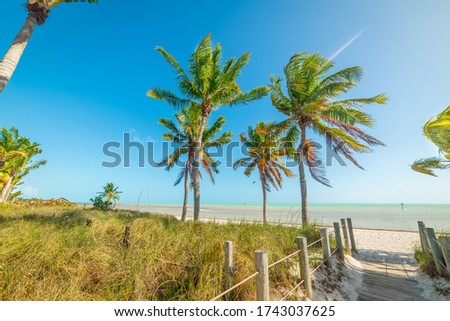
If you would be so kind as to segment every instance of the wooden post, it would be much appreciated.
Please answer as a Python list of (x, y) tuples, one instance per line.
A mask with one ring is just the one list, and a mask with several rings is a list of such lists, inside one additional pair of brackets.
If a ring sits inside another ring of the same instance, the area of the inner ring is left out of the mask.
[(127, 225), (125, 229), (125, 234), (123, 242), (124, 246), (128, 248), (129, 247), (130, 231), (130, 227), (131, 229), (130, 225)]
[(420, 238), (422, 250), (425, 252), (429, 252), (431, 248), (430, 245), (427, 235), (425, 231), (425, 225), (422, 221), (418, 221), (418, 225)]
[(313, 295), (312, 288), (310, 271), (309, 266), (309, 260), (307, 246), (307, 241), (306, 237), (297, 236), (297, 241), (300, 252), (299, 253), (300, 271), (302, 280), (304, 280), (304, 284), (306, 293), (306, 297), (310, 299), (311, 300), (313, 300)]
[(255, 251), (255, 266), (258, 273), (256, 277), (256, 295), (257, 301), (270, 301), (269, 282), (268, 261), (268, 257), (267, 252), (260, 250)]
[(354, 235), (353, 227), (351, 218), (347, 218), (347, 224), (349, 235), (349, 236), (351, 243), (351, 252), (353, 252), (357, 253), (356, 243)]
[(350, 241), (349, 237), (348, 232), (346, 221), (345, 219), (341, 219), (341, 223), (342, 227), (345, 247), (345, 252), (351, 254), (351, 248)]
[(92, 226), (92, 219), (88, 218), (87, 220), (86, 218), (86, 226), (89, 226), (87, 227)]
[[(230, 241), (226, 241), (225, 244), (224, 248), (225, 252), (224, 275), (224, 290), (227, 290), (233, 286), (233, 276), (234, 272), (233, 259), (233, 242)], [(227, 294), (227, 298), (231, 297)]]
[(428, 237), (429, 243), (430, 241), (431, 251), (433, 255), (436, 267), (439, 275), (441, 276), (445, 276), (446, 272), (444, 261), (444, 259), (440, 250), (437, 240), (435, 232), (433, 228), (426, 228), (425, 231)]
[(440, 236), (439, 239), (443, 255), (445, 261), (448, 274), (450, 275), (450, 237), (448, 237)]
[(340, 226), (339, 222), (336, 222), (334, 223), (335, 237), (338, 249), (338, 255), (340, 259), (344, 261), (345, 256), (344, 255), (344, 251), (341, 234), (340, 230)]
[(321, 229), (320, 230), (320, 234), (322, 239), (321, 243), (322, 245), (323, 257), (325, 261), (326, 259), (325, 263), (328, 268), (332, 268), (333, 264), (330, 247), (329, 237), (329, 233), (327, 228), (323, 228)]

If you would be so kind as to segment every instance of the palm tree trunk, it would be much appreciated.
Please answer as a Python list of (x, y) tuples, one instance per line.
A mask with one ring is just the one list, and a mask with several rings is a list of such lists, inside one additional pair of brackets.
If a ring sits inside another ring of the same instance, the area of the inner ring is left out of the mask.
[(17, 35), (9, 49), (3, 58), (0, 62), (0, 93), (3, 91), (6, 85), (12, 76), (21, 57), (32, 35), (33, 31), (37, 24), (36, 18), (30, 13), (27, 18), (21, 30)]
[[(182, 213), (182, 221), (185, 222), (187, 217), (187, 207), (189, 188), (189, 165), (186, 165), (185, 172), (184, 191), (184, 199)], [(189, 161), (186, 163), (189, 164)]]
[(12, 191), (14, 187), (14, 186), (12, 183), (11, 185), (7, 191), (5, 199), (5, 203), (6, 202), (8, 201)]
[(266, 224), (267, 224), (267, 211), (266, 207), (267, 197), (267, 192), (264, 186), (263, 182), (260, 183), (262, 183), (263, 199), (263, 223)]
[(300, 145), (298, 149), (299, 159), (299, 177), (300, 181), (301, 199), (301, 204), (302, 224), (304, 225), (308, 223), (309, 216), (308, 209), (307, 190), (307, 186), (305, 172), (303, 156), (303, 149), (306, 139), (306, 128), (303, 126), (301, 126), (301, 140)]
[(8, 193), (8, 191), (11, 185), (13, 178), (11, 175), (7, 182), (4, 186), (2, 190), (2, 192), (0, 198), (0, 203), (2, 203), (6, 202), (6, 198)]
[(202, 116), (202, 120), (197, 139), (194, 149), (193, 172), (192, 181), (193, 179), (194, 199), (194, 221), (198, 220), (200, 216), (200, 174), (199, 170), (200, 166), (200, 150), (201, 152), (203, 134), (205, 129), (207, 120), (207, 116)]

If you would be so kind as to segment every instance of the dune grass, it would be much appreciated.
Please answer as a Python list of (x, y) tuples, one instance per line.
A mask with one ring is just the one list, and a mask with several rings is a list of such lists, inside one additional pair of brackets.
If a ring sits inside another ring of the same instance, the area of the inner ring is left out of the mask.
[[(317, 227), (312, 226), (302, 229), (278, 225), (247, 224), (220, 224), (195, 222), (181, 223), (175, 217), (121, 210), (108, 212), (102, 212), (80, 208), (27, 208), (11, 206), (0, 208), (0, 300), (209, 300), (223, 291), (222, 278), (224, 256), (223, 249), (225, 240), (234, 241), (234, 263), (237, 268), (235, 280), (239, 281), (254, 272), (254, 250), (263, 249), (269, 253), (269, 262), (273, 262), (297, 250), (295, 238), (300, 235), (306, 235), (309, 243), (320, 238)], [(289, 291), (298, 281), (298, 276), (291, 275), (296, 260), (291, 260), (276, 266), (270, 270), (271, 287), (274, 296)], [(232, 300), (255, 300), (255, 282), (249, 281), (233, 293)], [(130, 246), (126, 248), (122, 243), (126, 224), (131, 224)], [(86, 226), (86, 218), (94, 220), (91, 227)]]

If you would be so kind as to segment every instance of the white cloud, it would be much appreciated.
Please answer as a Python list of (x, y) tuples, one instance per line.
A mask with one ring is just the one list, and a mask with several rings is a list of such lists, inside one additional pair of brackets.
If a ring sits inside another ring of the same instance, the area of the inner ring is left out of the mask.
[(38, 189), (31, 186), (24, 186), (21, 190), (23, 194), (24, 197), (35, 197), (39, 194), (39, 190)]

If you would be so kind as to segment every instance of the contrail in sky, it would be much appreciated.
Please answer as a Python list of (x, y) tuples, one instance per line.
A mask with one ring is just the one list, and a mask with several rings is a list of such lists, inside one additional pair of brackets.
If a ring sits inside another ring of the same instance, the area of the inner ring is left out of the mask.
[(355, 41), (367, 30), (365, 29), (363, 29), (353, 37), (339, 49), (328, 59), (327, 64), (333, 60), (340, 54)]

